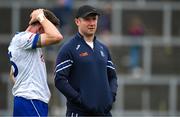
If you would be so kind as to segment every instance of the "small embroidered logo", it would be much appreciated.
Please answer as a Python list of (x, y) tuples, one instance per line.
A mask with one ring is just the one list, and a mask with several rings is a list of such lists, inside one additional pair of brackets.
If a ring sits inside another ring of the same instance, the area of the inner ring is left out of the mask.
[(82, 57), (90, 55), (86, 52), (82, 52), (78, 55)]
[(77, 45), (76, 50), (78, 50), (80, 46), (81, 45)]
[(105, 56), (103, 51), (100, 51), (102, 57), (104, 57)]

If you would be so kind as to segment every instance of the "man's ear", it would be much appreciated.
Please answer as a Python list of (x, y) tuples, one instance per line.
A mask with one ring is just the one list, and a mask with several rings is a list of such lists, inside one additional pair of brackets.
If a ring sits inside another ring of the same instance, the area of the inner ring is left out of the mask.
[(77, 26), (79, 25), (80, 21), (78, 18), (74, 18), (76, 19), (74, 20)]

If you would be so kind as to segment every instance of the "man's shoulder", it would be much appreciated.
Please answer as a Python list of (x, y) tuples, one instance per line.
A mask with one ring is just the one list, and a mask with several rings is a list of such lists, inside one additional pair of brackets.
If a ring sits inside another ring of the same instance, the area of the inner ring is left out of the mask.
[(33, 34), (33, 33), (25, 31), (21, 31), (23, 32), (17, 32), (16, 31), (15, 36), (23, 36), (29, 34)]
[(15, 44), (19, 43), (19, 39), (21, 39), (21, 37), (26, 33), (24, 32), (16, 32), (12, 38), (11, 43), (11, 45), (17, 43)]
[(19, 39), (24, 38), (28, 37), (27, 38), (33, 37), (32, 36), (34, 33), (24, 31), (22, 32), (16, 32), (14, 36), (13, 35), (13, 39), (16, 39), (16, 41)]
[(100, 46), (106, 49), (108, 49), (108, 47), (102, 42), (98, 40), (96, 40), (96, 43)]

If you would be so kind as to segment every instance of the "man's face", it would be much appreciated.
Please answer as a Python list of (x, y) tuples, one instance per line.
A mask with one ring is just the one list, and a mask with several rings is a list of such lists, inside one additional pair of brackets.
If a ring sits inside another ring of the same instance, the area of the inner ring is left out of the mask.
[(87, 36), (95, 35), (93, 34), (96, 32), (97, 26), (98, 16), (96, 15), (91, 15), (89, 16), (88, 16), (84, 18), (80, 18), (76, 19), (76, 23), (78, 27), (80, 32)]

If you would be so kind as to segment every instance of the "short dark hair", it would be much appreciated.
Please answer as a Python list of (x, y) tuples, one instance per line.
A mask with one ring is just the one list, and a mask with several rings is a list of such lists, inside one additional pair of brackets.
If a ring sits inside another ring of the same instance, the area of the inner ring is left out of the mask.
[(100, 14), (97, 9), (89, 5), (84, 5), (80, 7), (77, 12), (76, 17), (77, 18), (81, 17), (84, 18), (92, 14), (94, 15), (98, 15), (99, 17)]
[[(45, 9), (43, 9), (44, 14), (47, 19), (56, 26), (60, 25), (60, 23), (58, 22), (60, 22), (58, 18), (54, 15), (54, 13), (49, 10)], [(39, 23), (39, 21), (35, 21), (33, 22), (29, 25), (34, 25), (38, 23)]]

